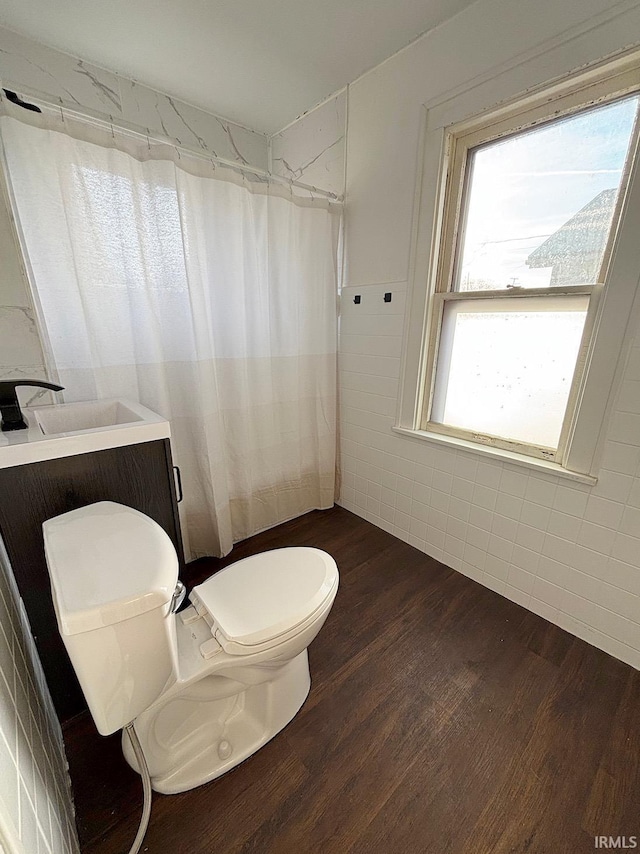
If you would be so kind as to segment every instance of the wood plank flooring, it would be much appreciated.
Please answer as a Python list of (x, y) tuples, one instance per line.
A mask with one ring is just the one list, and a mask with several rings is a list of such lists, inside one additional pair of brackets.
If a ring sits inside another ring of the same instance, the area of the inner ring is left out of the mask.
[[(299, 714), (283, 732), (243, 764), (216, 781), (182, 795), (154, 795), (151, 823), (141, 851), (156, 854), (229, 854), (239, 852), (282, 854), (575, 854), (594, 851), (594, 836), (640, 836), (640, 673), (338, 507), (308, 515), (241, 543), (227, 559), (196, 561), (188, 567), (189, 582), (196, 585), (220, 567), (253, 553), (282, 546), (315, 545), (334, 555), (341, 573), (341, 586), (329, 619), (310, 648), (311, 694)], [(128, 850), (136, 831), (141, 809), (141, 783), (121, 757), (119, 737), (100, 738), (87, 714), (64, 727), (83, 853), (120, 854)]]

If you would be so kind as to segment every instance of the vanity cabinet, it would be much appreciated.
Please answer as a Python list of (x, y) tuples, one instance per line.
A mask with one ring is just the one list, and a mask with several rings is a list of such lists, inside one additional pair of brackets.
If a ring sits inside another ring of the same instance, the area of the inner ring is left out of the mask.
[(61, 721), (65, 721), (87, 707), (57, 627), (44, 551), (42, 524), (47, 519), (96, 501), (109, 500), (133, 507), (155, 520), (169, 535), (178, 553), (181, 570), (184, 564), (173, 466), (169, 438), (0, 469), (0, 530), (29, 619), (32, 631), (56, 710)]

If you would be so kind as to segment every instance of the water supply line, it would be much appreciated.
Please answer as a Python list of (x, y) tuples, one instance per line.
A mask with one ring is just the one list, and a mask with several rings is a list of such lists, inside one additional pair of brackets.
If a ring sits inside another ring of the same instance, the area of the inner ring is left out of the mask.
[(137, 834), (131, 847), (128, 854), (137, 854), (140, 850), (150, 819), (152, 795), (151, 780), (145, 757), (134, 727), (134, 722), (130, 722), (125, 728), (135, 755), (138, 765), (138, 769), (142, 779), (143, 787), (143, 810)]

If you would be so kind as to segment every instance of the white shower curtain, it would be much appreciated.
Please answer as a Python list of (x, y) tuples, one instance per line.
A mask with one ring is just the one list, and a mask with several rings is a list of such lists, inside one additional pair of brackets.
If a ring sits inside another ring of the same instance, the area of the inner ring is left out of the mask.
[(175, 462), (181, 467), (184, 495), (181, 514), (188, 557), (228, 553), (234, 542), (314, 508), (328, 508), (334, 500), (336, 421), (336, 265), (339, 206), (310, 198), (295, 198), (288, 192), (190, 158), (176, 159), (176, 151), (68, 121), (51, 130), (52, 119), (28, 116), (38, 127), (5, 115), (0, 120), (9, 182), (54, 375), (65, 388), (65, 401), (118, 397), (136, 400), (170, 419)]

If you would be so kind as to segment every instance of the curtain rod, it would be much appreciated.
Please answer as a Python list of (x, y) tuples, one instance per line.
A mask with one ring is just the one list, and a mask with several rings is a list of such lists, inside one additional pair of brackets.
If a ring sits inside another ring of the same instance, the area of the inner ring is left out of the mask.
[[(50, 102), (38, 96), (36, 100), (39, 106), (48, 112), (60, 115), (64, 121), (65, 115), (78, 121), (106, 130), (117, 131), (147, 142), (152, 142), (172, 146), (178, 153), (182, 151), (189, 156), (206, 161), (216, 163), (228, 168), (267, 179), (267, 181), (277, 183), (290, 188), (294, 187), (339, 203), (343, 202), (343, 196), (302, 182), (275, 175), (266, 170), (226, 159), (213, 154), (205, 154), (201, 151), (177, 143), (171, 137), (160, 135), (126, 122), (120, 124), (109, 115), (109, 121)], [(28, 109), (34, 109), (31, 105), (8, 98), (13, 103)], [(6, 96), (4, 91), (0, 93), (0, 98)]]

